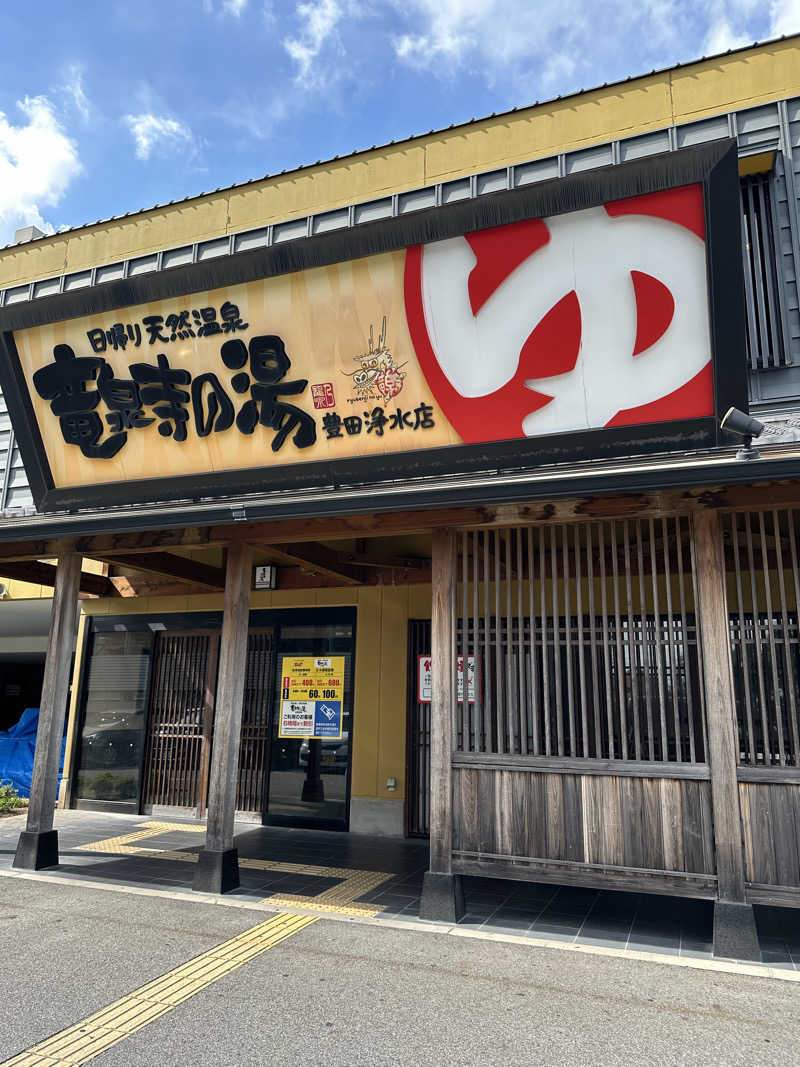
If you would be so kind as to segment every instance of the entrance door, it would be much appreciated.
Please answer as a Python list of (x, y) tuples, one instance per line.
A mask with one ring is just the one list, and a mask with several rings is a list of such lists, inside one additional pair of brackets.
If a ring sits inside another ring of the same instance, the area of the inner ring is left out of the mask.
[(213, 726), (219, 635), (208, 631), (163, 631), (156, 635), (143, 784), (143, 806), (146, 810), (163, 806), (191, 809), (200, 815), (206, 806)]
[[(352, 622), (310, 623), (281, 625), (277, 644), (276, 675), (273, 685), (274, 699), (271, 729), (270, 768), (265, 823), (344, 830), (348, 829), (353, 706), (353, 668), (354, 626)], [(337, 687), (326, 690), (321, 680), (319, 690), (312, 689), (307, 692), (323, 699), (304, 702), (319, 705), (320, 718), (329, 712), (331, 725), (314, 726), (314, 731), (322, 735), (315, 740), (298, 721), (290, 722), (291, 689), (283, 685), (294, 665), (306, 663), (313, 676), (316, 660), (329, 662), (336, 675)], [(338, 677), (339, 666), (344, 669)]]

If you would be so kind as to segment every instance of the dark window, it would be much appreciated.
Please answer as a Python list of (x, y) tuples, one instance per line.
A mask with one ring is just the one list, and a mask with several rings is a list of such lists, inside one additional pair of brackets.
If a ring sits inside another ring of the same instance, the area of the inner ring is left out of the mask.
[(779, 278), (777, 269), (778, 257), (775, 238), (769, 173), (744, 176), (740, 183), (741, 194), (743, 251), (747, 314), (747, 336), (749, 364), (752, 371), (789, 365), (784, 343), (780, 302)]

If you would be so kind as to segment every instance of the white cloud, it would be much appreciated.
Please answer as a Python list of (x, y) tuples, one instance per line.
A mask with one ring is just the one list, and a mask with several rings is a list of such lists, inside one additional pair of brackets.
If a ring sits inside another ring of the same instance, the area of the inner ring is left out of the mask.
[(735, 49), (752, 43), (752, 38), (744, 32), (736, 31), (727, 17), (722, 16), (711, 23), (705, 38), (702, 50), (703, 54), (710, 55), (724, 52), (730, 49)]
[(84, 121), (88, 121), (91, 113), (91, 107), (83, 86), (83, 67), (78, 64), (73, 64), (68, 67), (66, 74), (66, 80), (62, 86), (62, 90), (69, 100), (71, 104)]
[(314, 63), (345, 13), (345, 9), (339, 0), (309, 0), (298, 5), (296, 11), (301, 23), (300, 33), (294, 37), (284, 38), (283, 46), (290, 57), (297, 65), (297, 82), (311, 84), (315, 82)]
[(71, 183), (82, 171), (77, 146), (58, 121), (52, 103), (44, 96), (26, 97), (16, 105), (25, 119), (20, 125), (13, 125), (4, 112), (0, 112), (0, 242), (5, 243), (11, 240), (16, 229), (32, 224), (47, 232), (53, 232), (54, 226), (43, 218), (42, 209), (57, 206)]
[(219, 0), (218, 7), (216, 0), (202, 0), (203, 11), (207, 15), (219, 14), (232, 16), (239, 19), (248, 6), (249, 0)]
[(135, 115), (126, 115), (124, 120), (128, 126), (135, 143), (136, 158), (147, 160), (156, 146), (160, 146), (169, 151), (175, 151), (192, 143), (193, 139), (192, 131), (183, 123), (175, 119), (150, 113), (143, 113)]
[(794, 34), (800, 32), (800, 0), (772, 0), (770, 7), (770, 34), (776, 36)]
[(702, 50), (703, 54), (710, 55), (752, 44), (757, 35), (753, 30), (752, 16), (760, 11), (761, 5), (760, 0), (714, 0), (705, 7), (708, 14), (708, 24)]
[(626, 0), (539, 0), (535, 4), (528, 0), (377, 0), (382, 7), (391, 6), (397, 19), (391, 42), (397, 59), (408, 66), (446, 77), (458, 72), (480, 77), (490, 86), (506, 83), (518, 98), (519, 91), (564, 93), (593, 82), (600, 70), (610, 79), (744, 45), (769, 35), (800, 30), (800, 0), (770, 0), (769, 12), (763, 0), (707, 0), (703, 5), (691, 0), (642, 0), (633, 6)]

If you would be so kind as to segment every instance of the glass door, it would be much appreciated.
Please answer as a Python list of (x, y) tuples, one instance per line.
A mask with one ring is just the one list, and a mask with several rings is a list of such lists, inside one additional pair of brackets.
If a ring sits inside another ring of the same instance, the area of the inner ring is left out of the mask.
[(352, 623), (309, 623), (281, 626), (277, 643), (270, 753), (270, 763), (265, 822), (271, 824), (346, 830), (348, 826), (352, 737), (354, 628)]

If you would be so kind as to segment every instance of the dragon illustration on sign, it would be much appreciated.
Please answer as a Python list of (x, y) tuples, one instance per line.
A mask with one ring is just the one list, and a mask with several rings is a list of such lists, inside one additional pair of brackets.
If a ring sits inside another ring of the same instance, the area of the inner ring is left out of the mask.
[(350, 398), (351, 402), (358, 402), (366, 400), (376, 400), (389, 401), (399, 394), (402, 390), (406, 375), (402, 368), (406, 364), (396, 365), (393, 356), (386, 343), (387, 317), (383, 316), (377, 347), (374, 341), (374, 327), (370, 325), (367, 352), (355, 357), (354, 362), (359, 365), (357, 371), (341, 373), (352, 379), (355, 397)]

